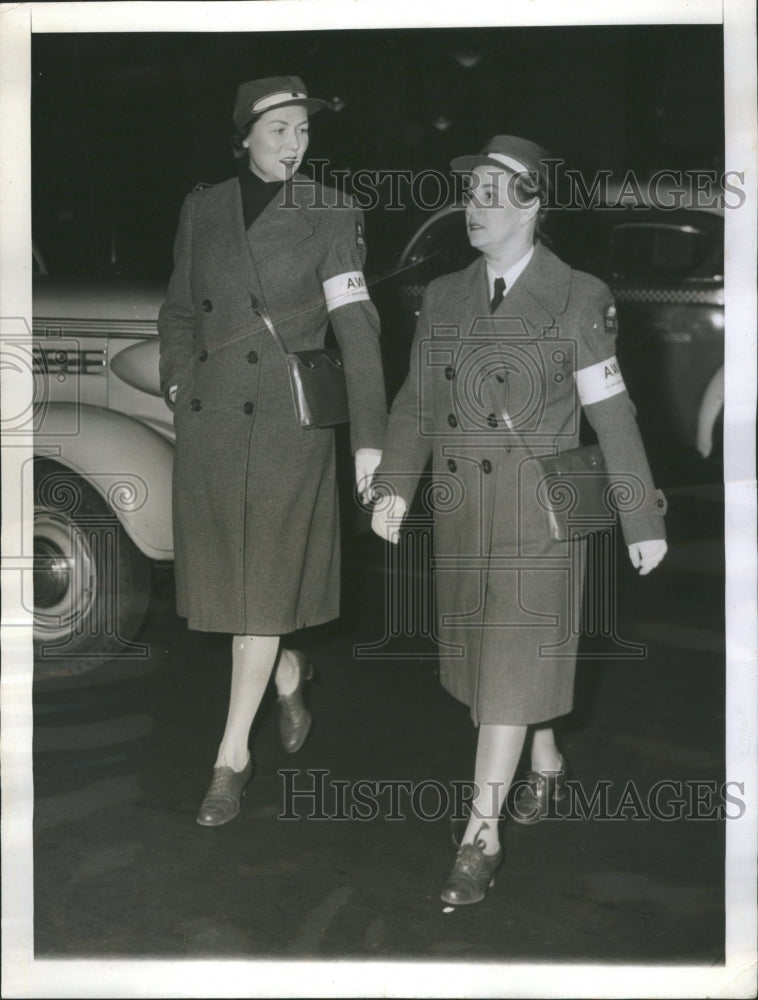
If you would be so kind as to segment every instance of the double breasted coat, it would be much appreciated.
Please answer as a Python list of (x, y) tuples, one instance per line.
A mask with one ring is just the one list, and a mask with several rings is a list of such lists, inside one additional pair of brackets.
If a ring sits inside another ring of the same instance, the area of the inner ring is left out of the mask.
[(365, 252), (362, 216), (341, 194), (296, 174), (245, 231), (238, 177), (191, 193), (183, 203), (174, 250), (174, 269), (159, 317), (161, 383), (165, 391), (177, 385), (174, 420), (176, 434), (173, 500), (177, 610), (194, 630), (278, 635), (335, 618), (339, 613), (339, 531), (333, 430), (298, 426), (285, 358), (259, 315), (264, 307), (290, 352), (322, 347), (330, 320), (341, 349), (347, 384), (352, 448), (380, 448), (387, 416), (380, 356), (378, 316), (368, 296), (362, 274)]
[(408, 376), (392, 407), (378, 478), (410, 505), (420, 473), (431, 455), (434, 487), (425, 492), (434, 514), (434, 569), (442, 684), (469, 707), (474, 723), (523, 725), (548, 720), (571, 710), (586, 541), (554, 542), (549, 536), (535, 457), (578, 447), (581, 405), (596, 432), (612, 479), (621, 485), (627, 500), (621, 521), (626, 543), (664, 537), (665, 499), (654, 487), (629, 397), (615, 361), (616, 312), (609, 289), (592, 276), (574, 271), (538, 242), (532, 258), (495, 313), (491, 315), (485, 258), (428, 285), (418, 322)]

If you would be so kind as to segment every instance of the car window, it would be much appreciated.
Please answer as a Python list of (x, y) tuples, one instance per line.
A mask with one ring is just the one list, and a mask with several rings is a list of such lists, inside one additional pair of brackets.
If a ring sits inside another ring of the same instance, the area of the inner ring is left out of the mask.
[(721, 274), (720, 257), (716, 243), (710, 234), (693, 226), (677, 226), (652, 223), (627, 223), (616, 226), (611, 233), (609, 242), (611, 274), (614, 279), (624, 281), (664, 283), (713, 278)]

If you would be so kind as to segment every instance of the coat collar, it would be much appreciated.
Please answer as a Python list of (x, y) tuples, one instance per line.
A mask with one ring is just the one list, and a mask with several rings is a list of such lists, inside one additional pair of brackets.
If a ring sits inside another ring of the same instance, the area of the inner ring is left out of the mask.
[[(564, 312), (568, 302), (571, 278), (571, 268), (539, 242), (529, 263), (520, 276), (511, 292), (507, 295), (495, 315), (521, 316), (536, 331), (541, 332), (542, 327), (551, 325), (557, 316)], [(474, 310), (483, 315), (489, 315), (488, 285), (485, 260), (483, 255), (457, 276), (459, 280), (453, 294), (453, 301), (471, 300)]]

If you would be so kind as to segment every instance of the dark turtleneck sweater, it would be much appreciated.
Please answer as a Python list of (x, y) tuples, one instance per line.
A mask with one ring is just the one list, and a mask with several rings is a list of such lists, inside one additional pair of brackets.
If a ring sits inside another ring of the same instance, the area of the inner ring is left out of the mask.
[(239, 175), (244, 224), (246, 230), (248, 229), (273, 198), (282, 188), (284, 181), (276, 181), (266, 182), (253, 173), (246, 160), (240, 168)]

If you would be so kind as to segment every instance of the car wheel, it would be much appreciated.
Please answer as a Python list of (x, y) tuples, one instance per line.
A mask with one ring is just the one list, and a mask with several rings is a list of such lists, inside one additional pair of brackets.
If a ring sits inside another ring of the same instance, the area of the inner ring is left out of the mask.
[(135, 653), (135, 646), (128, 646), (140, 626), (150, 598), (151, 564), (126, 534), (112, 510), (94, 487), (74, 472), (49, 459), (37, 459), (34, 468), (34, 630), (35, 678), (70, 676), (94, 669), (120, 653)]

